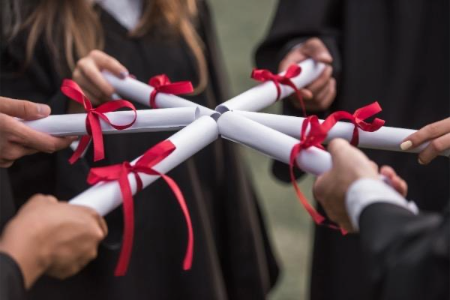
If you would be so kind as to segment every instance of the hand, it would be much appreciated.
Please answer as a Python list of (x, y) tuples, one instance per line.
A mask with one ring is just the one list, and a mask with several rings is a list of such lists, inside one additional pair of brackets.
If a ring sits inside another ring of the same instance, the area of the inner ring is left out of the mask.
[(47, 117), (50, 113), (50, 109), (47, 105), (25, 101), (0, 97), (0, 167), (5, 168), (9, 167), (19, 158), (23, 156), (33, 154), (39, 151), (48, 153), (52, 153), (61, 149), (68, 147), (77, 137), (54, 137), (47, 134), (36, 131), (30, 128), (14, 118), (15, 117), (27, 120), (32, 120)]
[(89, 208), (56, 201), (55, 197), (40, 195), (35, 195), (20, 209), (17, 215), (6, 226), (0, 239), (0, 251), (7, 253), (17, 262), (21, 269), (23, 274), (26, 288), (30, 288), (37, 278), (44, 273), (57, 278), (63, 279), (76, 273), (83, 268), (86, 264), (97, 256), (97, 249), (99, 242), (107, 235), (107, 227), (105, 221), (96, 212)]
[(94, 105), (98, 105), (104, 102), (110, 101), (113, 93), (114, 93), (114, 89), (104, 78), (101, 73), (102, 70), (107, 70), (121, 78), (125, 78), (129, 74), (127, 69), (114, 58), (99, 50), (93, 50), (86, 56), (80, 59), (77, 63), (75, 70), (73, 71), (72, 78), (82, 88), (84, 92)]
[(329, 144), (328, 149), (332, 157), (332, 161), (333, 165), (331, 170), (318, 177), (314, 185), (313, 191), (316, 198), (323, 207), (328, 217), (347, 231), (352, 232), (354, 230), (346, 210), (345, 201), (346, 192), (351, 184), (361, 178), (370, 178), (379, 180), (378, 170), (377, 165), (366, 157), (362, 152), (350, 145), (347, 141), (340, 139), (335, 139)]
[(450, 117), (443, 120), (427, 125), (405, 139), (405, 141), (400, 145), (401, 149), (405, 151), (411, 149), (415, 148), (419, 146), (424, 143), (429, 141), (430, 143), (424, 150), (420, 152), (418, 160), (419, 163), (425, 165), (431, 162), (435, 158), (443, 151), (450, 149)]
[[(306, 109), (313, 111), (322, 111), (327, 109), (331, 105), (335, 98), (336, 94), (336, 80), (332, 76), (332, 67), (328, 65), (325, 68), (322, 74), (313, 82), (311, 84), (300, 90), (305, 100)], [(279, 68), (279, 72), (286, 70), (291, 64), (296, 63), (296, 64), (308, 58), (312, 58), (317, 61), (327, 64), (331, 64), (333, 60), (331, 55), (326, 47), (320, 39), (316, 38), (309, 39), (299, 47), (292, 50), (288, 53), (280, 63)], [(297, 98), (291, 98), (295, 106), (300, 109), (300, 105)]]

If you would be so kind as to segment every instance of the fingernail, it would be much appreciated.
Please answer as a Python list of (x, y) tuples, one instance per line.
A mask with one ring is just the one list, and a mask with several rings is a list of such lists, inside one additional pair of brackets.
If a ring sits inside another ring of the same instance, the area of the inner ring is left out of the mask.
[(412, 142), (409, 140), (404, 142), (400, 145), (401, 150), (405, 151), (411, 148), (412, 146)]
[(124, 79), (129, 76), (129, 72), (127, 71), (122, 71), (120, 74), (120, 78), (123, 79)]
[(424, 165), (426, 164), (419, 158), (418, 161), (419, 164)]
[(37, 111), (38, 116), (42, 117), (46, 117), (50, 114), (51, 110), (50, 107), (44, 104), (42, 104), (36, 103)]

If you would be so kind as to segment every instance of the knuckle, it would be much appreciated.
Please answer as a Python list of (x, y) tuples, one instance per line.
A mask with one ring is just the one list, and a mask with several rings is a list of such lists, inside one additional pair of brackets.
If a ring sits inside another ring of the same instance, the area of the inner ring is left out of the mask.
[(94, 49), (89, 52), (89, 56), (93, 57), (97, 57), (101, 55), (101, 51), (97, 49)]
[(439, 152), (443, 151), (445, 147), (444, 148), (444, 144), (438, 139), (433, 140), (430, 144), (431, 148), (436, 151)]

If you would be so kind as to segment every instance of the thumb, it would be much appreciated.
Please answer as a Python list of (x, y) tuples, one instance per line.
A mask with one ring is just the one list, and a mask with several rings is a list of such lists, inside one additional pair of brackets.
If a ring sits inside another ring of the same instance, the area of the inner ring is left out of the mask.
[(305, 44), (301, 47), (301, 51), (304, 55), (312, 58), (317, 61), (329, 64), (332, 63), (333, 59), (331, 55), (325, 45), (320, 39), (316, 38), (312, 38), (305, 42)]
[(20, 118), (26, 120), (33, 120), (42, 118), (46, 117), (50, 114), (51, 110), (48, 105), (22, 100), (12, 99), (8, 98), (0, 97), (0, 112), (10, 116)]

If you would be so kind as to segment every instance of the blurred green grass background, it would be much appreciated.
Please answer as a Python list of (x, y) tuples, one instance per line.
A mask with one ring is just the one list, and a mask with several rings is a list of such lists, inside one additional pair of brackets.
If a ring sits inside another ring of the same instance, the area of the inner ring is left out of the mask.
[[(251, 170), (253, 181), (256, 187), (274, 248), (277, 257), (282, 271), (276, 286), (272, 291), (269, 297), (270, 300), (276, 300), (307, 299), (308, 291), (311, 255), (312, 233), (312, 224), (309, 217), (297, 200), (292, 186), (281, 183), (274, 178), (270, 172), (270, 159), (251, 149), (242, 147), (242, 153), (245, 158), (245, 162)], [(253, 54), (257, 44), (261, 41), (268, 29), (276, 8), (277, 1), (273, 0), (209, 0), (215, 23), (221, 49), (225, 62), (226, 71), (229, 79), (231, 95), (236, 95), (255, 85), (250, 76), (251, 71), (254, 66)], [(311, 191), (312, 177), (306, 177), (299, 183), (307, 198), (312, 199)], [(272, 113), (280, 113), (280, 105), (275, 105), (267, 110)]]

